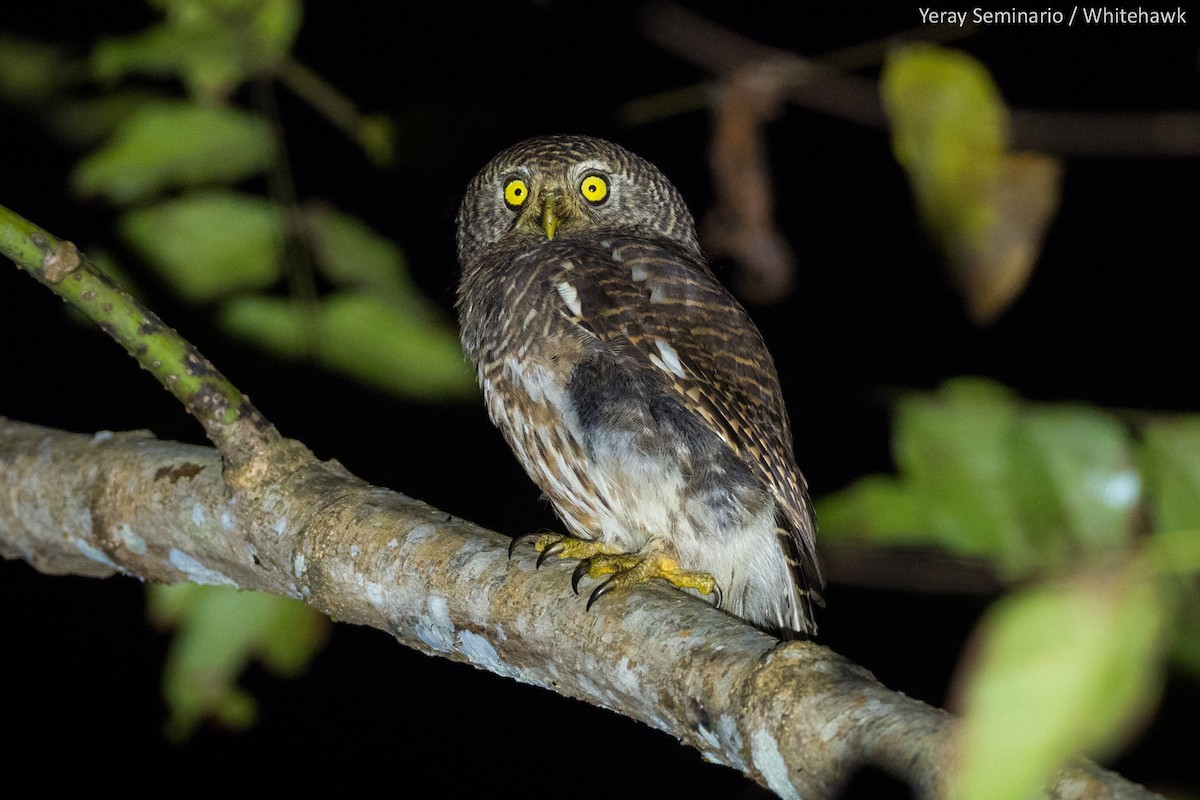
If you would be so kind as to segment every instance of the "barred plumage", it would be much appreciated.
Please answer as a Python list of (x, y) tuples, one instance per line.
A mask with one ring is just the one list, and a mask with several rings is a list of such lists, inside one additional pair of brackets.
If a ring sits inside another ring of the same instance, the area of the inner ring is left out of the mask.
[(692, 219), (677, 191), (654, 166), (612, 143), (592, 138), (559, 136), (529, 140), (497, 155), (472, 182), (459, 215), (458, 243), (461, 268), (458, 303), (464, 348), (476, 366), (491, 418), (574, 537), (595, 542), (596, 559), (613, 553), (619, 564), (593, 568), (593, 574), (624, 573), (638, 558), (666, 558), (685, 572), (683, 579), (651, 569), (648, 574), (707, 591), (695, 576), (716, 578), (728, 610), (756, 624), (788, 634), (811, 634), (821, 578), (814, 546), (815, 525), (805, 483), (794, 461), (789, 423), (772, 360), (749, 316), (710, 272), (699, 249)]

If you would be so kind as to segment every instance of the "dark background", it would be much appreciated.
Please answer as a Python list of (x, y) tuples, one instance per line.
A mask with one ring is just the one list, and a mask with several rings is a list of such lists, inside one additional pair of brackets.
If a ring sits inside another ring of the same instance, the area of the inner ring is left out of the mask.
[[(988, 329), (973, 327), (944, 279), (938, 255), (919, 231), (908, 189), (883, 132), (793, 107), (769, 128), (779, 219), (801, 260), (797, 290), (779, 306), (749, 308), (774, 353), (794, 424), (799, 461), (817, 496), (889, 467), (886, 395), (894, 387), (931, 387), (956, 374), (990, 375), (1032, 399), (1086, 401), (1109, 406), (1195, 411), (1200, 405), (1198, 279), (1200, 159), (1141, 157), (1073, 158), (1067, 161), (1062, 205), (1028, 289), (1005, 317)], [(207, 729), (183, 747), (162, 742), (158, 681), (166, 640), (143, 623), (142, 589), (133, 579), (43, 578), (22, 563), (0, 563), (0, 764), (42, 790), (143, 785), (195, 794), (235, 787), (251, 791), (439, 787), (448, 793), (643, 797), (661, 793), (754, 794), (735, 771), (703, 763), (697, 753), (624, 718), (471, 669), (407, 652), (380, 632), (340, 625), (305, 679), (282, 683), (254, 670), (246, 681), (261, 701), (261, 724), (245, 735)], [(280, 96), (290, 159), (301, 199), (321, 197), (360, 216), (402, 245), (420, 287), (449, 310), (455, 273), (454, 212), (467, 180), (493, 153), (527, 135), (579, 131), (613, 138), (659, 165), (699, 214), (711, 204), (704, 111), (632, 128), (617, 126), (613, 109), (630, 99), (698, 82), (705, 75), (647, 42), (637, 31), (635, 5), (565, 2), (309, 3), (296, 55), (369, 111), (394, 114), (399, 130), (399, 166), (379, 172), (340, 133), (284, 91)], [(516, 534), (555, 524), (477, 402), (441, 407), (404, 403), (308, 366), (275, 362), (215, 331), (209, 312), (184, 306), (146, 274), (137, 274), (152, 307), (211, 358), (282, 431), (362, 476), (503, 532)], [(0, 415), (77, 432), (148, 428), (161, 437), (202, 443), (202, 430), (107, 338), (67, 319), (59, 300), (18, 270), (0, 266)], [(1010, 105), (1034, 109), (1141, 112), (1200, 109), (1200, 18), (1181, 27), (993, 27), (955, 43), (987, 63)], [(886, 685), (935, 704), (942, 703), (960, 646), (991, 597), (905, 594), (834, 585), (821, 621), (823, 642), (872, 670)], [(0, 202), (79, 246), (111, 241), (112, 208), (70, 197), (66, 176), (78, 154), (59, 148), (32, 117), (0, 107)], [(812, 56), (919, 27), (918, 6), (687, 3), (688, 7), (762, 42)], [(1156, 720), (1114, 766), (1126, 776), (1161, 788), (1197, 786), (1195, 717), (1200, 691), (1196, 681), (1175, 677)], [(0, 6), (0, 29), (86, 46), (100, 33), (133, 32), (154, 19), (146, 5), (130, 0), (97, 4), (45, 0)], [(858, 797), (905, 796), (880, 776), (864, 775), (853, 785)]]

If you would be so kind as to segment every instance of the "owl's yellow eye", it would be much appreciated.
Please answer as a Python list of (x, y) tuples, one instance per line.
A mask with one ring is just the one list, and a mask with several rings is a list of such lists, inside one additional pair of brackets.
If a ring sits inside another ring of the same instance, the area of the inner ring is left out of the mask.
[(527, 185), (522, 179), (517, 178), (509, 181), (506, 185), (504, 191), (505, 202), (511, 207), (516, 208), (522, 206), (526, 201), (529, 193)]
[(591, 175), (584, 178), (580, 186), (580, 190), (583, 196), (589, 203), (596, 204), (602, 203), (608, 197), (609, 189), (607, 181), (602, 177), (598, 175)]

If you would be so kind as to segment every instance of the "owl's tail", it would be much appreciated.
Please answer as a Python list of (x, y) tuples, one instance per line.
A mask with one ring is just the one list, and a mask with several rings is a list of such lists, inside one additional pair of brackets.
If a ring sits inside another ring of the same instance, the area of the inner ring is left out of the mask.
[(792, 597), (786, 607), (786, 617), (780, 620), (782, 639), (810, 638), (818, 632), (814, 608), (826, 606), (822, 594), (824, 583), (816, 553), (803, 545), (812, 539), (784, 524), (776, 527), (776, 533), (787, 565), (791, 574)]

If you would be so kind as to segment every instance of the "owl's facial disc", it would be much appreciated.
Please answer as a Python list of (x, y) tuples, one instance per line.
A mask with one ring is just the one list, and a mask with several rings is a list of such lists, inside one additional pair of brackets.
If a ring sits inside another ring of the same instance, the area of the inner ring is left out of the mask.
[(604, 164), (595, 160), (589, 160), (556, 169), (540, 170), (534, 167), (523, 166), (503, 181), (504, 201), (510, 210), (517, 213), (516, 228), (529, 233), (544, 234), (549, 241), (557, 235), (588, 226), (596, 214), (591, 209), (604, 205), (609, 200), (611, 180)]

